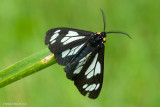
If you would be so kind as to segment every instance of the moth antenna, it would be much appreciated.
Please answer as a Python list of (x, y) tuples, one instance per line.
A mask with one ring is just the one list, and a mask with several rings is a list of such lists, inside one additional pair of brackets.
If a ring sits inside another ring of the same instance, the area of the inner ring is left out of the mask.
[(124, 32), (112, 31), (108, 32), (105, 33), (109, 34), (107, 33), (119, 33), (127, 36), (131, 39), (133, 38), (128, 34)]
[(100, 8), (103, 18), (104, 29), (104, 33), (105, 31), (106, 24), (105, 17), (103, 10)]

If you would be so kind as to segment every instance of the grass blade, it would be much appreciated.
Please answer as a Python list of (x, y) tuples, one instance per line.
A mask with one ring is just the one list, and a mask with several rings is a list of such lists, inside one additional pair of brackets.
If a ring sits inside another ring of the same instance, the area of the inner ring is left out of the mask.
[(0, 72), (0, 88), (5, 86), (11, 83), (23, 78), (43, 69), (51, 65), (56, 63), (56, 61), (54, 57), (53, 56), (55, 55), (51, 54), (51, 52), (47, 49), (44, 50), (35, 54), (20, 61), (1, 71)]

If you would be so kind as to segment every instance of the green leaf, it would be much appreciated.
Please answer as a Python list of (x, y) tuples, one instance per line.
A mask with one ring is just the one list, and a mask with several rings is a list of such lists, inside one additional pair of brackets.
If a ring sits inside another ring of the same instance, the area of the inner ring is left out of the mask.
[(34, 73), (51, 65), (56, 63), (56, 61), (54, 57), (53, 58), (54, 54), (51, 54), (49, 50), (47, 49), (44, 50), (35, 54), (20, 61), (1, 71), (0, 72), (0, 88), (5, 86), (13, 82), (23, 78)]

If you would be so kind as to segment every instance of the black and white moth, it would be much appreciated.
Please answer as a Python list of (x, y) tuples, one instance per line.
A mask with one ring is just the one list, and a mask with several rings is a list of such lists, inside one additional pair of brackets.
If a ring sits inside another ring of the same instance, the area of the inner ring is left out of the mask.
[(101, 10), (103, 17), (104, 28), (104, 32), (95, 33), (88, 31), (71, 28), (64, 28), (66, 27), (59, 28), (55, 28), (48, 31), (47, 31), (45, 39), (45, 44), (48, 45), (49, 43), (49, 49), (54, 55), (58, 64), (60, 65), (67, 66), (63, 69), (66, 73), (67, 78), (73, 80), (80, 93), (85, 96), (88, 92), (89, 93), (88, 97), (94, 99), (98, 97), (102, 87), (103, 80), (104, 60), (104, 51), (105, 47), (104, 44), (106, 41), (106, 34), (111, 33), (121, 33), (126, 35), (130, 37), (129, 35), (123, 32), (105, 32), (105, 20), (103, 11)]

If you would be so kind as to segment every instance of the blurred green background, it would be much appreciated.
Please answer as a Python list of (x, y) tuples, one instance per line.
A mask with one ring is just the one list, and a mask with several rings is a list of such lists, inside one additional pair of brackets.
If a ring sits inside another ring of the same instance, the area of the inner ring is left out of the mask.
[(23, 103), (28, 104), (18, 106), (39, 107), (116, 107), (160, 107), (160, 48), (160, 7), (159, 9), (160, 1), (156, 0), (88, 0), (15, 0), (0, 0), (0, 70), (1, 70), (14, 63), (26, 57), (46, 48), (48, 47), (44, 45), (45, 32), (49, 29), (57, 27), (70, 27), (85, 30), (96, 32), (97, 31), (103, 31), (102, 14), (101, 16), (100, 8), (102, 8), (105, 14), (107, 23), (107, 31), (113, 30), (116, 31), (123, 31), (128, 33), (132, 36), (132, 40), (121, 34), (112, 34), (108, 35), (106, 44), (105, 55), (104, 82), (99, 98), (94, 100), (82, 96), (78, 91), (74, 85), (73, 82), (67, 79), (63, 70), (63, 66), (56, 64), (25, 78), (0, 89), (0, 107), (5, 103)]

